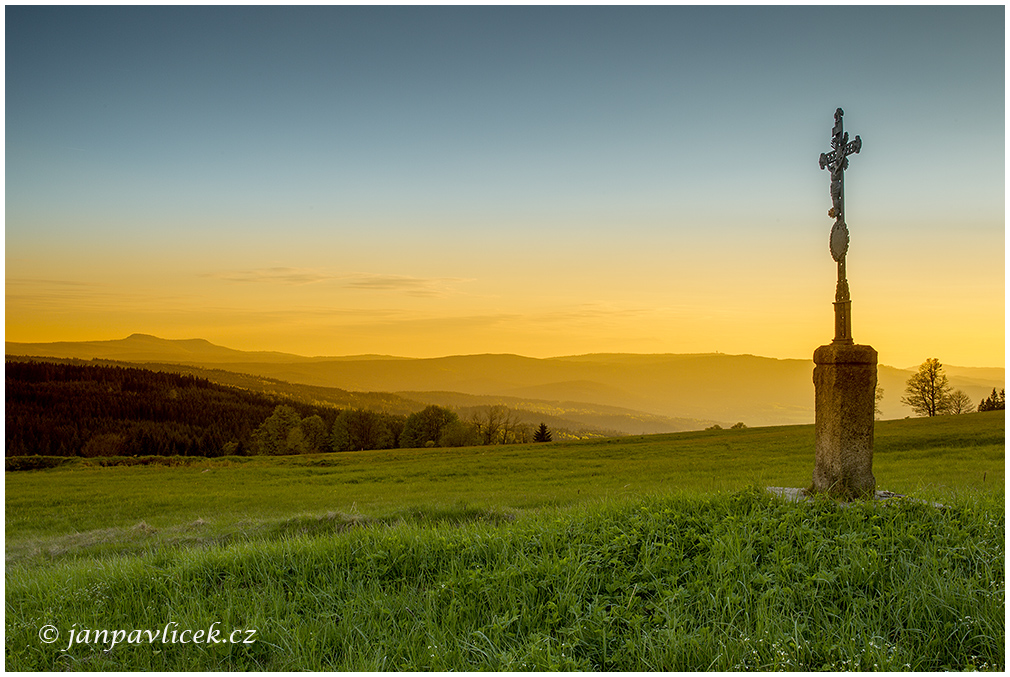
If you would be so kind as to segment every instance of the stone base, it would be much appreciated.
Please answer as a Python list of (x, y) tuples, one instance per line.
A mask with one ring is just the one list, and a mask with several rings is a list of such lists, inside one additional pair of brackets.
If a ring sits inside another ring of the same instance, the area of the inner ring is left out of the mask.
[(814, 354), (815, 414), (815, 465), (812, 484), (808, 491), (815, 493), (825, 493), (845, 500), (874, 496), (876, 482), (872, 470), (873, 433), (875, 404), (877, 352), (871, 346), (840, 343), (818, 347)]

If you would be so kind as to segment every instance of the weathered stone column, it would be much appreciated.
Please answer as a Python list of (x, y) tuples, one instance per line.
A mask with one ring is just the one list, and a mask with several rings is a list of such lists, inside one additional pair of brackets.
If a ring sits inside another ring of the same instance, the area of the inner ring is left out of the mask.
[(815, 416), (816, 454), (811, 493), (825, 493), (845, 499), (873, 497), (877, 485), (872, 470), (873, 436), (875, 405), (877, 353), (871, 346), (846, 343), (834, 343), (820, 347), (814, 352)]

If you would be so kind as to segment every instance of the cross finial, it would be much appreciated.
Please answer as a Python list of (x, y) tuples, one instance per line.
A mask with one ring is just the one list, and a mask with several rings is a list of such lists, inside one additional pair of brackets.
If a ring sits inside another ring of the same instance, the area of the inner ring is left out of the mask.
[[(832, 207), (827, 214), (834, 218), (844, 226), (843, 171), (848, 168), (848, 155), (860, 153), (861, 147), (861, 140), (858, 135), (850, 143), (847, 133), (843, 131), (843, 123), (842, 119), (844, 112), (841, 108), (837, 108), (834, 114), (835, 123), (832, 130), (831, 151), (820, 155), (819, 164), (821, 169), (829, 168), (831, 177), (831, 187)], [(833, 255), (836, 261), (840, 258), (835, 255), (833, 250)]]
[(844, 172), (848, 167), (848, 155), (860, 153), (862, 141), (858, 135), (850, 142), (847, 134), (843, 129), (843, 119), (844, 111), (838, 107), (834, 114), (834, 125), (832, 129), (831, 152), (820, 154), (819, 165), (821, 169), (829, 168), (832, 205), (828, 212), (828, 216), (835, 219), (829, 238), (829, 246), (832, 257), (838, 263), (838, 275), (835, 304), (836, 316), (836, 331), (835, 342), (852, 343), (849, 292), (845, 271), (845, 258), (849, 242), (849, 236), (844, 214)]

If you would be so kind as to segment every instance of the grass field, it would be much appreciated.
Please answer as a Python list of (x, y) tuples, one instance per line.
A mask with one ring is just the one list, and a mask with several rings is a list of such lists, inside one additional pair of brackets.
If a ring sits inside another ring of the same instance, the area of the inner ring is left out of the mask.
[[(813, 669), (1004, 669), (1004, 416), (995, 413), (883, 422), (876, 427), (874, 468), (879, 487), (946, 504), (945, 510), (912, 500), (889, 504), (786, 503), (761, 491), (764, 486), (807, 486), (812, 472), (813, 427), (758, 428), (516, 447), (409, 450), (296, 457), (213, 459), (181, 467), (74, 467), (6, 474), (6, 668), (15, 670), (250, 669), (594, 669), (598, 670)], [(70, 634), (103, 630), (206, 629), (217, 621), (219, 630), (256, 629), (253, 643), (165, 644), (90, 641), (68, 646)], [(38, 633), (47, 624), (61, 632), (61, 640), (46, 645)]]

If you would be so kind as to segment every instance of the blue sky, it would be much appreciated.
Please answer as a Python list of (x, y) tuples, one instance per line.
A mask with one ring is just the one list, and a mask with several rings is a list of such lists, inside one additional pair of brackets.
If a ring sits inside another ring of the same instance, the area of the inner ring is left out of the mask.
[[(844, 107), (846, 128), (865, 142), (845, 176), (855, 337), (878, 347), (882, 362), (908, 366), (933, 355), (953, 364), (1002, 365), (1004, 349), (1004, 7), (674, 7), (635, 8), (7, 7), (6, 242), (8, 340), (103, 339), (144, 331), (172, 338), (199, 336), (238, 348), (287, 350), (309, 354), (514, 352), (540, 356), (586, 352), (751, 352), (779, 357), (804, 357), (830, 338), (835, 267), (827, 252), (828, 176), (817, 168), (818, 154), (828, 150), (834, 108)], [(928, 337), (909, 327), (927, 312), (942, 322)]]

